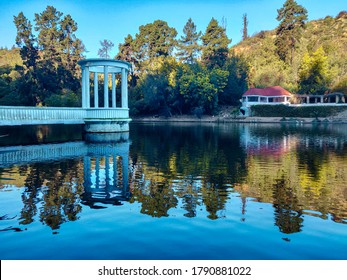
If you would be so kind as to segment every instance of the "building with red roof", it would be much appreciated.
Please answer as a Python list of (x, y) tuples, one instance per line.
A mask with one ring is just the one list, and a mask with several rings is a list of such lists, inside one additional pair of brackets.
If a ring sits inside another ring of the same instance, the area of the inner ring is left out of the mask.
[(271, 86), (273, 87), (261, 88), (251, 88), (245, 92), (242, 96), (242, 106), (240, 110), (243, 115), (247, 116), (249, 115), (250, 107), (253, 105), (262, 105), (267, 104), (271, 105), (278, 104), (284, 104), (288, 105), (289, 101), (292, 96), (292, 94), (288, 91), (279, 86)]

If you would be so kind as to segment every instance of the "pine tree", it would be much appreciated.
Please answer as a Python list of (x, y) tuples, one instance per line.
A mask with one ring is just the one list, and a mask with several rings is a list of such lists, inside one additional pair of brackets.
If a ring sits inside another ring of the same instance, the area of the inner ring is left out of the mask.
[(16, 43), (20, 50), (20, 54), (24, 64), (27, 68), (27, 69), (31, 68), (35, 69), (37, 61), (39, 57), (37, 47), (35, 46), (36, 42), (36, 39), (32, 33), (32, 26), (29, 20), (24, 16), (23, 12), (20, 12), (17, 17), (14, 15), (14, 22), (17, 29)]
[(66, 69), (72, 72), (77, 72), (77, 68), (78, 66), (77, 62), (82, 58), (82, 54), (85, 50), (85, 47), (80, 39), (76, 38), (75, 32), (77, 31), (77, 24), (70, 15), (66, 15), (60, 23), (60, 31), (61, 35), (60, 42), (61, 47), (60, 48), (61, 54), (60, 52), (61, 59), (63, 64)]
[(177, 55), (181, 61), (190, 64), (192, 64), (197, 58), (201, 49), (201, 48), (198, 43), (199, 40), (201, 36), (201, 32), (197, 32), (196, 30), (196, 26), (192, 20), (190, 17), (184, 27), (183, 32), (185, 36), (181, 36), (181, 39), (178, 40), (178, 51)]
[(228, 44), (232, 41), (226, 36), (226, 31), (223, 27), (219, 26), (217, 21), (213, 17), (206, 29), (205, 34), (201, 38), (203, 43), (202, 54), (202, 60), (207, 67), (212, 68), (215, 66), (219, 66), (219, 67), (223, 66), (227, 58), (228, 54)]
[(48, 6), (41, 14), (35, 14), (35, 31), (39, 31), (38, 40), (38, 45), (41, 52), (43, 60), (49, 60), (52, 64), (60, 63), (60, 58), (61, 48), (60, 44), (61, 34), (59, 26), (63, 13), (58, 11), (54, 6)]
[(110, 57), (109, 53), (114, 46), (114, 43), (112, 41), (105, 39), (102, 41), (100, 41), (101, 47), (98, 51), (98, 53), (99, 57), (104, 58), (110, 58)]
[(299, 42), (301, 36), (301, 32), (305, 25), (305, 21), (307, 20), (307, 10), (302, 6), (297, 4), (295, 0), (286, 0), (286, 1), (281, 9), (277, 10), (278, 14), (277, 19), (280, 23), (276, 31), (277, 36), (275, 40), (275, 44), (277, 48), (277, 53), (282, 60), (291, 64), (292, 64), (294, 57), (294, 52), (296, 44)]
[(244, 40), (248, 38), (248, 30), (247, 28), (248, 24), (247, 15), (246, 12), (243, 16), (243, 24), (242, 35), (243, 33), (242, 38), (242, 40)]
[(31, 105), (41, 104), (45, 105), (46, 100), (55, 95), (60, 97), (66, 94), (74, 95), (78, 101), (76, 93), (80, 87), (79, 78), (79, 69), (77, 65), (77, 61), (83, 58), (84, 47), (81, 41), (75, 35), (77, 28), (77, 23), (68, 15), (64, 17), (62, 13), (52, 6), (48, 6), (41, 14), (35, 14), (35, 29), (38, 33), (37, 40), (32, 33), (32, 25), (21, 12), (14, 20), (17, 30), (16, 43), (21, 49), (22, 58), (27, 69), (23, 73), (18, 87), (18, 91), (30, 96), (25, 102)]

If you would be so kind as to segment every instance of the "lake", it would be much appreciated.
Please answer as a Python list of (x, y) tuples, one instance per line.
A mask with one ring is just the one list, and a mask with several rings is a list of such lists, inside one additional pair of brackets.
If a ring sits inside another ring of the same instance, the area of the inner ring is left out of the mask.
[(184, 259), (196, 260), (207, 259), (263, 260), (274, 259), (347, 259), (347, 125), (255, 124), (131, 123), (129, 133), (115, 134), (83, 134), (82, 126), (46, 126), (0, 127), (0, 259), (67, 259), (92, 260), (105, 259), (144, 260), (157, 259), (161, 260)]

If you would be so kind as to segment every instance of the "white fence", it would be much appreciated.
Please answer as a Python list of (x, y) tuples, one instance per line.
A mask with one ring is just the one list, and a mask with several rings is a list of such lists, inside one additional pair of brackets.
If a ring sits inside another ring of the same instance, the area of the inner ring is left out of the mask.
[(81, 141), (71, 142), (52, 144), (46, 144), (23, 146), (18, 146), (0, 147), (0, 167), (10, 166), (14, 164), (18, 165), (36, 162), (41, 162), (82, 157), (87, 155), (92, 157), (116, 155), (124, 157), (128, 157), (130, 141), (126, 141), (118, 143), (109, 143), (108, 145), (102, 144), (91, 144)]
[(0, 106), (0, 126), (13, 125), (38, 124), (83, 124), (85, 119), (125, 119), (129, 118), (129, 110), (121, 108), (101, 108), (93, 109), (95, 108), (88, 109), (78, 108), (56, 107), (20, 107)]

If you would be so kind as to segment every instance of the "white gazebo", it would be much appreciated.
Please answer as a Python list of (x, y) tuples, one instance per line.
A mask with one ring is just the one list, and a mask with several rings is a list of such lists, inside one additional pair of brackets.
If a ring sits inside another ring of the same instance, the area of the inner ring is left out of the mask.
[[(82, 69), (82, 108), (91, 108), (90, 101), (90, 73), (94, 73), (94, 108), (99, 108), (99, 100), (98, 79), (98, 75), (101, 74), (104, 76), (104, 104), (103, 108), (116, 108), (116, 74), (121, 74), (121, 108), (128, 108), (127, 76), (129, 71), (131, 68), (131, 64), (127, 62), (118, 60), (108, 59), (86, 59), (78, 62)], [(109, 82), (109, 76), (111, 75), (112, 86), (111, 107), (109, 103), (109, 90), (108, 86)]]
[[(117, 132), (128, 131), (129, 116), (128, 99), (128, 73), (131, 69), (131, 64), (124, 61), (109, 59), (102, 59), (86, 59), (78, 62), (82, 69), (82, 108), (87, 110), (87, 118), (84, 119), (86, 125), (85, 130), (88, 132)], [(121, 74), (121, 103), (117, 108), (116, 95), (116, 75)], [(103, 106), (99, 106), (99, 97), (98, 80), (99, 74), (103, 76), (104, 79)], [(93, 91), (94, 97), (93, 106), (91, 106), (91, 88), (90, 84), (91, 80), (91, 73), (93, 73), (94, 86)], [(109, 79), (111, 79), (111, 97), (109, 90)], [(110, 100), (109, 95), (111, 98), (111, 103)]]

